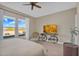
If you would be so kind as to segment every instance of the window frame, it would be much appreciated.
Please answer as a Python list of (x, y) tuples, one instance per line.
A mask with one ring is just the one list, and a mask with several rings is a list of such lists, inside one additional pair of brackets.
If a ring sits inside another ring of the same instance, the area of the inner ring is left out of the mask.
[[(15, 37), (16, 34), (15, 33), (16, 27), (15, 29), (16, 25), (16, 17), (4, 15), (3, 18), (3, 38), (8, 38)], [(6, 36), (4, 36), (4, 27), (5, 29), (4, 24), (4, 18), (9, 18), (13, 19), (14, 23), (15, 21), (14, 27), (15, 25), (14, 29), (15, 27), (14, 31), (14, 35)]]

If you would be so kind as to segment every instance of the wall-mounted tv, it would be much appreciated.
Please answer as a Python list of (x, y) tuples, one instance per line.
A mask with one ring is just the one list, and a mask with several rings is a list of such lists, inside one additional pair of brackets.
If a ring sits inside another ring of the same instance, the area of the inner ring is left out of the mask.
[(43, 32), (44, 32), (48, 34), (57, 33), (57, 25), (55, 24), (47, 24), (43, 26)]

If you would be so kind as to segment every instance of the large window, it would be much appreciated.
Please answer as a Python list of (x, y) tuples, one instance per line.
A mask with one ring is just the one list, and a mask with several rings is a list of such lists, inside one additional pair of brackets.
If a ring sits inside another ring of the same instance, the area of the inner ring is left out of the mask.
[(19, 36), (24, 36), (25, 34), (25, 20), (23, 19), (18, 19), (18, 30)]
[(4, 16), (3, 21), (3, 36), (6, 37), (11, 37), (15, 36), (15, 18), (7, 16)]

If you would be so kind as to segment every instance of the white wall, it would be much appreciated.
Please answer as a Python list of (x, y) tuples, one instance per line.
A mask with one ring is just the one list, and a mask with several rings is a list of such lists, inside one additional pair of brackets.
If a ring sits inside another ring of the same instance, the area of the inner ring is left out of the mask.
[(29, 26), (29, 35), (30, 37), (32, 33), (35, 32), (36, 24), (35, 19), (30, 17)]
[[(77, 19), (75, 25), (79, 28), (79, 3), (77, 3), (77, 15), (76, 13)], [(77, 42), (76, 42), (79, 46), (79, 34), (77, 37)], [(79, 29), (78, 29), (78, 30), (79, 30)]]
[(26, 21), (26, 29), (25, 27), (26, 31), (26, 38), (28, 41), (29, 37), (29, 25), (30, 19), (26, 17), (25, 19)]
[(74, 9), (76, 8), (64, 11), (50, 15), (49, 15), (42, 17), (36, 19), (36, 26), (37, 32), (42, 33), (43, 31), (43, 25), (48, 24), (57, 24), (58, 26), (58, 33), (61, 38), (60, 40), (59, 38), (59, 42), (69, 42), (71, 38), (70, 28), (72, 28), (75, 24), (75, 17), (76, 9)]

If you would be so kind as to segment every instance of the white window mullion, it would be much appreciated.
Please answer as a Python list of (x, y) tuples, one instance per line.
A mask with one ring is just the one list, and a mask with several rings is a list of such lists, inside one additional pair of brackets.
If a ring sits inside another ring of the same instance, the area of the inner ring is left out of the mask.
[(26, 30), (25, 28), (26, 32), (26, 39), (29, 40), (29, 18), (25, 18), (26, 22)]
[(15, 23), (15, 37), (18, 38), (18, 18), (16, 18)]

